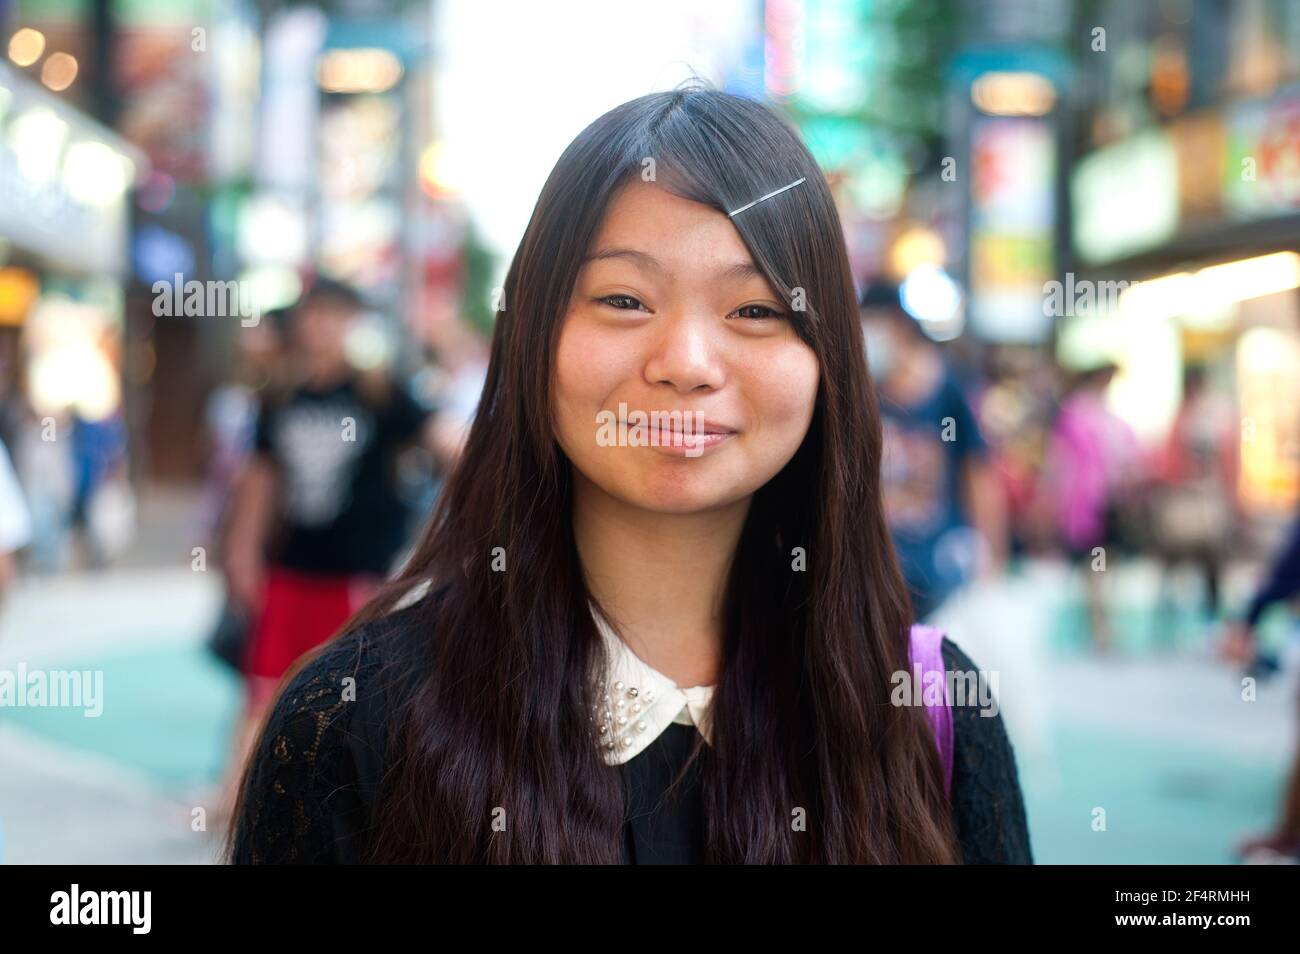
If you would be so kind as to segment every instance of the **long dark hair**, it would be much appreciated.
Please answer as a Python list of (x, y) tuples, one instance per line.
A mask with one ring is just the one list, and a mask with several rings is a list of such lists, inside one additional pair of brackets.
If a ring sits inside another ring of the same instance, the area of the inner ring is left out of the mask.
[[(823, 175), (796, 133), (768, 107), (696, 84), (628, 101), (594, 121), (566, 149), (547, 180), (506, 278), (484, 391), (465, 447), (413, 557), (355, 623), (390, 614), (417, 586), (428, 585), (427, 661), (408, 706), (390, 715), (390, 765), (374, 814), (369, 859), (386, 862), (617, 862), (625, 805), (618, 771), (605, 764), (591, 733), (592, 683), (606, 664), (572, 530), (570, 464), (555, 440), (550, 412), (555, 345), (579, 268), (614, 192), (650, 168), (659, 186), (725, 213), (804, 176), (804, 183), (738, 214), (732, 220), (756, 265), (791, 310), (797, 334), (816, 352), (821, 374), (813, 421), (797, 454), (753, 499), (727, 584), (722, 669), (712, 700), (713, 744), (697, 748), (705, 822), (704, 861), (720, 863), (953, 862), (958, 851), (934, 742), (922, 709), (890, 705), (891, 674), (907, 669), (911, 607), (886, 528), (879, 488), (881, 433), (839, 216)], [(495, 547), (505, 550), (506, 572), (492, 570)], [(498, 807), (508, 820), (505, 832), (492, 830)], [(806, 553), (806, 572), (796, 568), (795, 547)]]

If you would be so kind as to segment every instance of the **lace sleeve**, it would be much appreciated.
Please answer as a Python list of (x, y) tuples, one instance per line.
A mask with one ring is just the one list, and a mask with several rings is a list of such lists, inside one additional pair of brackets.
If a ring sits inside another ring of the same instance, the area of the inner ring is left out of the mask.
[[(964, 860), (967, 864), (1033, 864), (1024, 804), (1014, 752), (1000, 714), (992, 716), (983, 714), (986, 710), (974, 704), (952, 706), (954, 726), (953, 813)], [(957, 672), (978, 672), (977, 667), (964, 652), (945, 638), (942, 648), (946, 669)]]
[(252, 759), (236, 824), (231, 861), (236, 864), (298, 864), (351, 863), (359, 860), (360, 837), (367, 824), (369, 796), (378, 756), (365, 700), (372, 698), (374, 660), (363, 631), (346, 634), (304, 667), (278, 697)]

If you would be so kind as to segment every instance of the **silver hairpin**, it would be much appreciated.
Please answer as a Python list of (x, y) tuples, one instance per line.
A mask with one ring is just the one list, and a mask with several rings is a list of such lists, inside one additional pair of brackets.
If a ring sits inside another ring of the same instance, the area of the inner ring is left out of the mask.
[(801, 177), (798, 180), (764, 195), (757, 199), (729, 213), (730, 218), (750, 208), (759, 203), (788, 190), (804, 182), (807, 177)]

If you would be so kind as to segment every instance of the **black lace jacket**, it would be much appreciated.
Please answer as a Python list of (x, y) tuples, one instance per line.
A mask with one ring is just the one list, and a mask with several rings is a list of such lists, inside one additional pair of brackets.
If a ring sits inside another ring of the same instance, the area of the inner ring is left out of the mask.
[[(356, 863), (363, 859), (370, 812), (385, 768), (386, 717), (413, 688), (413, 675), (397, 681), (380, 675), (389, 652), (413, 652), (423, 628), (414, 624), (411, 609), (340, 636), (293, 678), (276, 703), (253, 760), (236, 823), (232, 861), (239, 863)], [(984, 716), (978, 707), (954, 706), (953, 814), (964, 860), (969, 864), (1031, 864), (1032, 857), (1015, 757), (1000, 715)], [(628, 863), (684, 863), (697, 861), (702, 827), (699, 802), (691, 785), (671, 801), (659, 796), (691, 747), (696, 729), (674, 722), (649, 748), (623, 765), (629, 799), (622, 860)], [(945, 638), (941, 649), (948, 670), (973, 671), (976, 667), (962, 651)], [(395, 667), (413, 674), (416, 666)]]

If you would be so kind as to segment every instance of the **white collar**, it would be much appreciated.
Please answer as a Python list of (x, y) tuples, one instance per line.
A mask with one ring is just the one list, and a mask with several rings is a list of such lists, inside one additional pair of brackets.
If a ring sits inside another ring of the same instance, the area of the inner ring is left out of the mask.
[(626, 762), (646, 749), (672, 722), (695, 725), (707, 743), (710, 739), (708, 716), (714, 686), (678, 687), (675, 682), (640, 659), (614, 631), (602, 613), (591, 603), (592, 613), (605, 644), (609, 662), (604, 689), (598, 693), (596, 708), (592, 720), (606, 762), (612, 766)]

